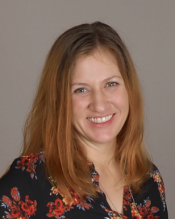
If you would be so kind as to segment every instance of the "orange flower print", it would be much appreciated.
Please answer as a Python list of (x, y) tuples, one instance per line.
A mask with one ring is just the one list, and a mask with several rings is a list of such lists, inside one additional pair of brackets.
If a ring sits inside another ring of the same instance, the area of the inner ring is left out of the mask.
[(37, 165), (36, 164), (37, 162), (42, 163), (40, 162), (44, 162), (44, 154), (42, 153), (34, 153), (29, 156), (25, 156), (21, 158), (21, 159), (17, 161), (17, 164), (16, 169), (21, 169), (23, 171), (25, 170), (30, 173), (31, 178), (33, 179), (37, 179), (36, 171), (35, 170)]
[(11, 194), (12, 200), (6, 196), (4, 196), (2, 197), (1, 206), (3, 206), (5, 209), (5, 215), (2, 217), (5, 219), (19, 219), (17, 218), (24, 219), (29, 219), (31, 215), (35, 215), (37, 203), (36, 201), (32, 201), (30, 200), (28, 195), (26, 195), (25, 200), (25, 202), (22, 201), (21, 198), (20, 194), (17, 188), (15, 187), (14, 186), (11, 190)]
[(47, 215), (48, 217), (52, 217), (59, 218), (59, 216), (63, 214), (65, 210), (65, 207), (64, 209), (63, 204), (61, 200), (60, 199), (56, 199), (54, 204), (53, 202), (49, 202), (47, 205), (48, 208), (49, 206), (49, 213)]

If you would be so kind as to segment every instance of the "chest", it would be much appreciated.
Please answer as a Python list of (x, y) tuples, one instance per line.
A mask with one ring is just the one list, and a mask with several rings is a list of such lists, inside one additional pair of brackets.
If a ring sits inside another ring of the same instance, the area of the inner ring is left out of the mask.
[[(73, 194), (73, 199), (75, 200), (70, 203), (68, 202), (67, 201), (63, 194), (62, 195), (55, 189), (54, 188), (47, 185), (44, 189), (44, 191), (42, 187), (42, 193), (40, 190), (39, 193), (40, 195), (37, 200), (37, 205), (36, 218), (50, 218), (48, 217), (64, 219), (63, 218), (71, 219), (75, 218), (76, 219), (90, 219), (88, 218), (95, 219), (112, 219), (117, 218), (118, 215), (115, 209), (109, 205), (109, 201), (104, 193), (98, 193), (98, 198), (95, 199), (91, 197), (87, 197), (87, 199), (83, 201), (82, 201), (78, 199), (76, 194)], [(129, 202), (125, 212), (123, 210), (124, 217), (122, 218), (132, 218), (131, 215), (131, 210)], [(122, 204), (124, 199), (124, 196), (123, 198), (124, 190), (119, 192), (121, 193)], [(112, 196), (115, 200), (116, 198), (118, 193), (117, 193)], [(113, 192), (111, 189), (111, 193)]]
[(123, 212), (123, 199), (124, 189), (122, 185), (121, 187), (115, 186), (107, 186), (104, 188), (101, 183), (100, 186), (103, 192), (104, 198), (108, 203), (108, 204), (113, 211), (116, 211), (120, 213), (121, 215)]

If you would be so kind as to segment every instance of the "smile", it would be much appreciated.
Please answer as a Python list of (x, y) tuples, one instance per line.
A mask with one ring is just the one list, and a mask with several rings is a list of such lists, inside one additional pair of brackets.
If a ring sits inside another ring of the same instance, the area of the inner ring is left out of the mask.
[(96, 118), (91, 117), (90, 119), (90, 117), (88, 118), (87, 119), (94, 123), (103, 123), (108, 121), (112, 118), (113, 114), (103, 117), (99, 118), (100, 117)]

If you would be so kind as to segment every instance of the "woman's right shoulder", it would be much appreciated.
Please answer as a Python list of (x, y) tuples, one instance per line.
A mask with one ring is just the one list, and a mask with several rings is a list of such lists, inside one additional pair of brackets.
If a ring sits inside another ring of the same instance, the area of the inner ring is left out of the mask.
[(11, 173), (23, 173), (28, 172), (30, 174), (31, 178), (37, 178), (36, 174), (36, 170), (39, 165), (45, 162), (45, 158), (44, 153), (40, 152), (36, 153), (33, 153), (29, 155), (19, 157), (14, 160), (11, 165), (9, 169), (1, 178), (2, 179)]
[(30, 179), (35, 181), (38, 179), (38, 175), (40, 171), (40, 169), (43, 169), (43, 165), (45, 161), (45, 158), (43, 153), (41, 152), (37, 152), (39, 153), (35, 153), (28, 155), (19, 157), (14, 160), (11, 165), (9, 169), (0, 179), (0, 194), (4, 187), (6, 188), (10, 185), (14, 184), (15, 185), (21, 184), (22, 182), (24, 183), (25, 181)]

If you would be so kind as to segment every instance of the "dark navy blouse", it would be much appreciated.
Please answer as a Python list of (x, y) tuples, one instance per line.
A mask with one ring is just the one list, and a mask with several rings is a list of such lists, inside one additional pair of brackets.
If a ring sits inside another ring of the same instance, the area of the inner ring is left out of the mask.
[[(98, 198), (94, 200), (91, 196), (82, 201), (75, 192), (71, 192), (73, 199), (71, 203), (67, 201), (63, 193), (56, 187), (52, 186), (45, 173), (44, 166), (45, 159), (43, 153), (35, 153), (28, 156), (17, 158), (12, 164), (10, 169), (0, 180), (0, 218), (9, 219), (46, 219), (50, 218), (57, 219), (112, 219), (117, 218), (118, 215), (116, 211), (112, 210), (109, 205), (103, 192), (99, 192)], [(168, 217), (167, 209), (165, 199), (165, 192), (162, 178), (156, 166), (149, 178), (143, 186), (142, 192), (132, 196), (128, 186), (124, 186), (123, 207), (123, 211), (122, 218), (127, 219), (137, 219), (141, 218), (154, 219), (167, 219)], [(90, 167), (92, 175), (92, 183), (98, 186), (99, 176), (92, 163)]]

